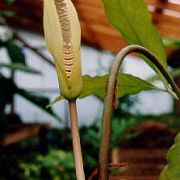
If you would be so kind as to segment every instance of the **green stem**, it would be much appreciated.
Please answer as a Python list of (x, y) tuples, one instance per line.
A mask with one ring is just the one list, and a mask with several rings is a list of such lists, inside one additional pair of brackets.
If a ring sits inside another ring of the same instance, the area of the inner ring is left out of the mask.
[(111, 135), (111, 123), (113, 108), (113, 102), (116, 85), (117, 77), (119, 73), (119, 69), (124, 59), (129, 53), (136, 52), (140, 53), (149, 58), (149, 59), (160, 71), (166, 79), (171, 86), (173, 91), (174, 91), (179, 99), (180, 99), (180, 92), (177, 86), (171, 77), (155, 56), (149, 51), (146, 49), (140, 46), (136, 45), (131, 45), (122, 49), (118, 54), (112, 66), (109, 77), (106, 90), (106, 95), (104, 104), (103, 117), (102, 125), (101, 140), (100, 144), (99, 161), (99, 169), (100, 167), (99, 175), (99, 179), (102, 180), (108, 180), (109, 174), (108, 170), (109, 158), (110, 145)]
[(76, 172), (76, 179), (79, 180), (85, 180), (85, 176), (83, 166), (83, 162), (81, 148), (79, 132), (78, 125), (78, 120), (76, 104), (76, 100), (69, 100), (70, 119), (71, 125), (72, 142), (73, 146), (74, 159)]

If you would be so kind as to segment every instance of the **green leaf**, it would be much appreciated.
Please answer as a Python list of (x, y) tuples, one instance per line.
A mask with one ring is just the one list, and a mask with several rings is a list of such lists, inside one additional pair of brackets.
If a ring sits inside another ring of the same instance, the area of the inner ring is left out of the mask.
[(63, 99), (64, 99), (64, 97), (60, 95), (61, 96), (56, 97), (53, 101), (48, 104), (47, 104), (46, 108), (48, 108), (52, 106), (54, 104), (58, 102)]
[(6, 63), (0, 63), (0, 68), (7, 68), (13, 70), (17, 70), (28, 73), (35, 74), (39, 74), (40, 76), (41, 72), (37, 70), (36, 70), (26, 66), (26, 65), (18, 63), (4, 64)]
[(14, 17), (16, 14), (14, 11), (8, 10), (0, 10), (0, 15), (6, 17)]
[(179, 76), (180, 76), (180, 68), (175, 68), (177, 69), (173, 69), (170, 73), (173, 78), (175, 78)]
[(4, 41), (0, 39), (0, 49), (5, 46), (5, 42)]
[[(143, 0), (102, 0), (104, 4), (106, 14), (111, 24), (120, 31), (122, 35), (125, 39), (128, 45), (129, 44), (133, 44), (140, 45), (146, 48), (156, 55), (162, 65), (165, 67), (167, 66), (167, 59), (165, 51), (162, 42), (161, 38), (158, 32), (154, 26), (153, 26), (150, 14), (148, 10), (147, 6)], [(168, 84), (167, 82), (158, 69), (146, 58), (144, 58), (149, 65), (160, 75), (166, 88), (168, 89)]]
[(142, 91), (153, 90), (163, 90), (146, 81), (134, 76), (126, 74), (120, 74), (118, 77), (118, 78), (119, 96), (121, 97), (125, 95), (129, 95), (138, 93)]
[(15, 2), (15, 0), (4, 0), (5, 3), (10, 3), (8, 4)]
[[(180, 76), (180, 68), (175, 68), (177, 69), (174, 69), (170, 72), (168, 73), (174, 78), (175, 78), (179, 76)], [(146, 80), (149, 82), (152, 82), (160, 80), (160, 77), (158, 75), (154, 75), (150, 77)]]
[[(151, 84), (148, 82), (137, 77), (127, 74), (119, 74), (118, 77), (118, 96), (119, 98), (122, 97), (126, 95), (130, 95), (138, 93), (142, 91), (149, 90), (158, 90), (165, 91), (161, 89), (160, 89), (152, 84)], [(79, 98), (84, 98), (91, 95), (94, 95), (104, 100), (106, 83), (107, 81), (108, 75), (92, 77), (88, 75), (84, 75), (86, 76), (83, 76), (83, 89), (81, 94)], [(61, 96), (59, 96), (55, 98), (48, 106), (49, 107), (61, 100), (64, 98)]]
[(0, 107), (2, 103), (3, 104), (6, 104), (11, 102), (14, 95), (17, 94), (18, 94), (24, 98), (38, 107), (42, 110), (54, 117), (58, 120), (61, 121), (61, 119), (55, 114), (51, 108), (47, 109), (46, 106), (50, 102), (48, 98), (43, 96), (33, 94), (23, 89), (17, 87), (15, 83), (14, 83), (12, 79), (6, 78), (0, 74), (0, 98)]
[(162, 171), (160, 176), (160, 180), (179, 180), (180, 178), (180, 133), (176, 136), (175, 141), (175, 143), (169, 150), (167, 155), (167, 159), (168, 165), (164, 167), (163, 171)]
[(146, 119), (148, 118), (137, 117), (129, 114), (126, 116), (122, 116), (124, 115), (118, 116), (114, 116), (112, 120), (112, 134), (111, 138), (112, 144), (113, 147), (117, 147), (122, 141), (123, 140), (127, 139), (133, 136), (134, 136), (138, 135), (136, 134), (141, 132), (137, 132), (136, 132), (124, 135), (123, 133), (128, 131), (129, 130), (134, 128), (141, 123), (148, 120)]
[(18, 46), (12, 39), (6, 42), (6, 47), (8, 54), (10, 58), (13, 63), (20, 63), (26, 65), (25, 58), (25, 53), (24, 55), (23, 51), (20, 46)]
[[(142, 91), (149, 90), (160, 90), (160, 89), (152, 84), (137, 77), (127, 74), (119, 74), (118, 77), (118, 96), (119, 98), (122, 97), (126, 95), (130, 95), (138, 93)], [(90, 95), (95, 95), (103, 99), (105, 95), (105, 88), (108, 76), (107, 75), (103, 76), (101, 76), (91, 77), (87, 75), (83, 77), (83, 90), (80, 96), (80, 98), (83, 98)]]
[(2, 104), (7, 105), (7, 104), (12, 102), (13, 98), (14, 93), (15, 94), (17, 87), (16, 87), (11, 79), (5, 78), (0, 74), (0, 109)]
[(86, 76), (83, 76), (83, 87), (82, 94), (81, 92), (80, 98), (83, 98), (88, 96), (93, 95), (97, 96), (103, 99), (105, 94), (105, 89), (107, 78), (109, 76), (105, 75), (106, 76), (100, 76), (92, 77), (88, 75), (84, 75)]
[(163, 38), (163, 43), (165, 47), (169, 47), (173, 46), (180, 47), (180, 39), (175, 39), (167, 38)]

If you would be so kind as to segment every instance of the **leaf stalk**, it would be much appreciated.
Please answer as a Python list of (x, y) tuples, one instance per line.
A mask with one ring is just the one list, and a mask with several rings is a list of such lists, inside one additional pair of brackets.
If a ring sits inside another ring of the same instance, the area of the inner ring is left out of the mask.
[(128, 54), (133, 52), (137, 52), (145, 56), (159, 69), (162, 74), (166, 79), (170, 85), (172, 89), (176, 94), (179, 99), (180, 99), (180, 93), (179, 89), (169, 74), (158, 60), (155, 55), (153, 55), (150, 51), (143, 47), (138, 45), (129, 45), (121, 50), (117, 55), (115, 60), (112, 66), (109, 76), (106, 89), (106, 94), (104, 104), (103, 116), (102, 125), (101, 138), (99, 156), (99, 179), (102, 180), (108, 180), (109, 176), (108, 166), (109, 162), (110, 145), (111, 137), (111, 123), (113, 108), (113, 104), (115, 93), (117, 78), (119, 73), (119, 69), (123, 61)]

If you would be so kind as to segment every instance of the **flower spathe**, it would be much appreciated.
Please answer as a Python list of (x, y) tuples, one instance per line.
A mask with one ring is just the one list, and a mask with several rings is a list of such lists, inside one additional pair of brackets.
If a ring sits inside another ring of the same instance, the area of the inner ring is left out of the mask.
[(49, 51), (52, 55), (55, 61), (61, 93), (62, 96), (68, 99), (74, 99), (78, 97), (81, 93), (82, 89), (82, 75), (81, 71), (80, 48), (80, 44), (81, 34), (80, 25), (76, 11), (71, 1), (72, 0), (44, 0), (44, 30), (45, 38)]

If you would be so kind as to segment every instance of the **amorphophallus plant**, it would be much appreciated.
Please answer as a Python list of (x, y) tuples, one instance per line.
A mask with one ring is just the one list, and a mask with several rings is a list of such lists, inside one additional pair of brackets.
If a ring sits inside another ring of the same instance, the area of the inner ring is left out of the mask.
[[(111, 121), (112, 117), (114, 100), (116, 97), (117, 77), (119, 77), (119, 69), (126, 55), (132, 52), (141, 53), (145, 59), (158, 74), (163, 77), (166, 90), (175, 96), (180, 99), (180, 91), (166, 70), (165, 53), (159, 35), (153, 27), (147, 8), (142, 0), (132, 1), (134, 0), (113, 0), (112, 2), (108, 0), (103, 0), (108, 15), (113, 25), (114, 23), (126, 38), (129, 45), (130, 44), (140, 44), (138, 45), (131, 45), (124, 48), (119, 52), (114, 62), (108, 79), (104, 76), (99, 84), (101, 88), (97, 88), (91, 92), (92, 86), (89, 90), (85, 81), (84, 82), (84, 90), (81, 94), (82, 88), (81, 63), (80, 60), (80, 26), (77, 14), (71, 0), (44, 0), (44, 30), (48, 48), (54, 58), (57, 71), (61, 94), (65, 98), (68, 100), (69, 104), (71, 128), (73, 145), (73, 149), (76, 169), (76, 176), (78, 180), (84, 180), (85, 178), (83, 167), (82, 157), (79, 134), (78, 127), (76, 103), (76, 98), (86, 96), (92, 94), (96, 91), (101, 91), (95, 94), (100, 94), (105, 90), (103, 82), (107, 81), (105, 97), (104, 103), (103, 118), (99, 158), (99, 180), (109, 180), (109, 158), (111, 134)], [(144, 84), (143, 82), (136, 79), (135, 86), (129, 86), (129, 81), (132, 82), (130, 76), (126, 76), (128, 82), (121, 89), (126, 94), (131, 94), (139, 92), (142, 90), (152, 89), (152, 85), (147, 82)], [(146, 34), (151, 34), (150, 38)], [(94, 86), (98, 86), (97, 81)], [(123, 10), (122, 7), (126, 7)], [(121, 73), (120, 77), (123, 77)], [(153, 55), (150, 51), (154, 53)]]
[(80, 51), (80, 46), (81, 34), (80, 25), (76, 11), (71, 1), (72, 0), (44, 0), (44, 31), (45, 37), (49, 51), (52, 55), (54, 59), (56, 67), (61, 95), (68, 100), (69, 104), (71, 128), (73, 145), (74, 156), (76, 171), (76, 176), (78, 180), (84, 180), (85, 178), (83, 167), (82, 155), (81, 150), (79, 133), (78, 128), (78, 123), (76, 103), (76, 98), (81, 94), (82, 88), (82, 76), (81, 72)]

